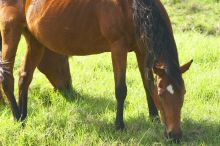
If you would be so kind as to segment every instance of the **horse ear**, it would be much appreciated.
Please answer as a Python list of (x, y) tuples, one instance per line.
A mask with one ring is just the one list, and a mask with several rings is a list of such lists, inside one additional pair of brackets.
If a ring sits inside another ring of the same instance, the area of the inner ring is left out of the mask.
[(160, 68), (156, 66), (152, 68), (154, 69), (153, 70), (156, 75), (160, 76), (164, 75), (165, 71), (165, 69), (164, 68)]
[(193, 61), (192, 59), (191, 61), (190, 61), (184, 65), (180, 67), (180, 70), (182, 74), (186, 72), (190, 67)]

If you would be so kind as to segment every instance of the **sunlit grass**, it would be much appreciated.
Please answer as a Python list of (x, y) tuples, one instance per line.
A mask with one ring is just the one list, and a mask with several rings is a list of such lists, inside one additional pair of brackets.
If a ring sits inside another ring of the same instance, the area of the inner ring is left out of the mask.
[[(152, 123), (148, 117), (148, 109), (146, 101), (145, 93), (143, 88), (134, 53), (129, 53), (128, 62), (127, 77), (128, 95), (126, 100), (125, 115), (126, 130), (122, 132), (116, 131), (114, 127), (115, 111), (114, 82), (110, 54), (105, 52), (105, 54), (82, 57), (70, 57), (70, 64), (74, 90), (73, 94), (69, 93), (73, 100), (67, 100), (59, 93), (54, 91), (52, 87), (45, 77), (38, 71), (35, 72), (33, 81), (30, 87), (28, 106), (28, 118), (26, 122), (26, 127), (22, 128), (21, 123), (14, 123), (11, 112), (8, 106), (0, 105), (0, 145), (175, 145), (165, 140), (163, 136), (163, 125)], [(219, 4), (214, 1), (182, 1), (180, 4), (177, 0), (175, 5), (170, 1), (164, 0), (173, 24), (181, 65), (192, 59), (194, 60), (193, 64), (189, 71), (184, 75), (187, 93), (182, 111), (182, 116), (183, 138), (181, 144), (186, 146), (205, 145), (214, 145), (218, 146), (220, 143), (220, 46), (220, 38), (219, 33), (207, 33), (215, 26), (211, 25), (219, 23), (219, 13), (213, 13), (219, 11)], [(22, 62), (25, 50), (25, 43), (23, 38), (19, 47), (18, 56), (16, 59), (14, 76), (16, 80), (15, 87), (17, 93), (17, 86), (18, 70)], [(204, 31), (200, 31), (191, 27), (200, 23), (205, 26)], [(206, 13), (210, 13), (210, 21), (199, 19), (204, 17), (204, 8)], [(192, 3), (198, 7), (199, 11), (192, 12), (188, 6), (192, 6)], [(192, 22), (184, 17), (192, 17)], [(195, 23), (194, 18), (198, 18)], [(208, 9), (212, 7), (213, 11)]]

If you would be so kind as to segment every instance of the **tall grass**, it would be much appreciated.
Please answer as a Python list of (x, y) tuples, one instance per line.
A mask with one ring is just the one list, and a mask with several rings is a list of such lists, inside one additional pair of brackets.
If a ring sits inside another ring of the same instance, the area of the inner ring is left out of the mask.
[[(67, 100), (59, 93), (54, 91), (45, 77), (38, 71), (35, 72), (33, 81), (30, 87), (28, 106), (28, 116), (25, 128), (20, 124), (13, 121), (11, 112), (8, 106), (0, 105), (0, 145), (183, 145), (187, 146), (204, 145), (208, 145), (218, 146), (220, 143), (220, 73), (220, 35), (216, 29), (215, 25), (219, 24), (220, 4), (215, 2), (214, 0), (194, 1), (185, 0), (181, 1), (164, 1), (165, 5), (168, 10), (173, 26), (176, 40), (179, 52), (179, 56), (181, 64), (185, 63), (191, 59), (195, 59), (190, 70), (184, 76), (187, 92), (182, 110), (182, 116), (183, 138), (181, 144), (173, 144), (163, 138), (163, 125), (152, 123), (148, 117), (148, 109), (145, 96), (134, 53), (129, 53), (128, 60), (127, 78), (128, 94), (125, 107), (125, 116), (126, 130), (121, 132), (114, 129), (115, 109), (114, 84), (110, 54), (108, 53), (83, 57), (70, 57), (71, 71), (74, 91), (69, 94), (69, 100)], [(25, 50), (25, 44), (23, 38), (20, 43), (15, 66), (15, 78), (17, 83), (17, 77), (18, 69), (21, 64)], [(196, 28), (200, 24), (203, 30)], [(195, 4), (196, 8), (191, 9)], [(17, 92), (17, 85), (15, 87)]]

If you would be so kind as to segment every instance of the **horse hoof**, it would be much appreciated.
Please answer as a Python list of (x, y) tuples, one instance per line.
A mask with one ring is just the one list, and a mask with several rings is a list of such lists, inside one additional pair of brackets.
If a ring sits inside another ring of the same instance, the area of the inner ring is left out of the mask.
[(156, 123), (160, 123), (160, 117), (158, 116), (150, 116), (150, 121)]
[(122, 130), (126, 129), (125, 128), (125, 127), (124, 123), (116, 123), (115, 126), (117, 131)]
[(24, 128), (26, 127), (26, 122), (22, 121), (21, 125), (23, 129)]
[(19, 122), (20, 120), (20, 116), (21, 118), (20, 113), (14, 113), (13, 116), (15, 122)]
[(179, 144), (181, 141), (182, 136), (182, 132), (177, 134), (174, 134), (170, 132), (168, 134), (165, 129), (164, 134), (165, 138), (169, 141), (173, 143)]
[(25, 115), (21, 115), (21, 119), (20, 117), (21, 122), (24, 122), (27, 116)]

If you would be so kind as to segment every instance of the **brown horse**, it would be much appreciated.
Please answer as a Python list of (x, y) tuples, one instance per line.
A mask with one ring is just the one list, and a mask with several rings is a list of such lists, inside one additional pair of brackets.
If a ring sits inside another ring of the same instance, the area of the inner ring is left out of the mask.
[[(0, 73), (0, 78), (1, 82), (4, 78), (4, 83), (7, 82), (7, 85), (3, 87), (8, 88), (5, 90), (6, 95), (12, 95), (14, 88), (13, 69), (15, 54), (17, 50), (17, 46), (20, 39), (21, 33), (22, 26), (23, 22), (21, 18), (22, 14), (18, 13), (19, 7), (17, 6), (15, 1), (0, 1), (0, 8), (1, 6), (0, 13), (0, 29), (3, 36), (3, 45), (2, 42), (2, 38), (0, 34), (0, 64), (1, 68)], [(58, 54), (47, 49), (46, 48), (41, 60), (37, 67), (47, 78), (56, 90), (67, 90), (71, 88), (71, 77), (69, 67), (68, 57), (65, 55)], [(14, 99), (8, 96), (9, 101), (11, 105), (12, 110), (15, 117), (19, 118), (20, 116), (19, 112), (17, 112), (17, 104)], [(4, 103), (3, 96), (1, 90), (2, 86), (0, 83), (0, 102)], [(2, 54), (2, 45), (3, 47), (3, 57)], [(25, 64), (23, 64), (22, 69)]]
[[(27, 102), (28, 88), (31, 82), (34, 70), (40, 62), (45, 51), (45, 47), (55, 52), (65, 55), (85, 55), (96, 54), (106, 52), (111, 52), (115, 83), (115, 95), (117, 100), (116, 129), (123, 129), (124, 125), (123, 116), (124, 102), (127, 93), (126, 80), (126, 71), (127, 53), (133, 50), (136, 54), (139, 68), (146, 91), (150, 117), (154, 118), (158, 116), (157, 106), (160, 111), (162, 121), (165, 125), (166, 129), (166, 136), (175, 140), (179, 140), (181, 136), (180, 116), (185, 92), (184, 82), (182, 78), (182, 73), (189, 69), (191, 62), (190, 62), (180, 68), (178, 57), (177, 50), (169, 18), (162, 4), (159, 0), (86, 0), (81, 1), (75, 0), (31, 0), (21, 1), (11, 0), (10, 7), (4, 11), (11, 18), (5, 24), (13, 22), (12, 26), (19, 22), (15, 29), (10, 28), (11, 36), (13, 36), (13, 41), (6, 32), (3, 31), (3, 61), (13, 62), (16, 44), (21, 32), (24, 34), (29, 46), (20, 75), (19, 84), (19, 110), (15, 104), (14, 93), (8, 88), (10, 77), (6, 76), (7, 80), (2, 81), (6, 93), (11, 93), (6, 96), (12, 104), (12, 110), (16, 119), (25, 120), (27, 113)], [(157, 76), (157, 86), (154, 85), (152, 69), (154, 69)], [(13, 67), (8, 65), (11, 72)], [(11, 41), (9, 43), (4, 40)]]
[[(40, 63), (37, 68), (39, 69), (39, 71), (43, 73), (47, 78), (50, 82), (56, 91), (57, 90), (63, 92), (63, 91), (71, 89), (71, 77), (69, 67), (68, 59), (66, 56), (55, 53), (47, 49), (45, 49), (45, 52), (43, 57)], [(0, 83), (0, 103), (4, 103), (2, 91), (2, 86)], [(0, 80), (4, 80), (3, 76), (0, 76)], [(1, 64), (1, 60), (0, 62)], [(54, 65), (55, 64), (57, 65)]]
[[(45, 51), (40, 63), (39, 64), (37, 67), (41, 73), (42, 72), (44, 74), (53, 86), (55, 90), (60, 90), (60, 91), (64, 89), (64, 90), (68, 89), (67, 90), (71, 88), (71, 77), (69, 67), (68, 57), (64, 55), (58, 54), (47, 49), (45, 49)], [(2, 52), (1, 54), (2, 48), (2, 39), (0, 35), (0, 64), (2, 64), (1, 57), (2, 59)], [(3, 80), (3, 76), (0, 76), (0, 80)], [(2, 96), (0, 89), (0, 100)], [(54, 65), (55, 64), (57, 65)]]

